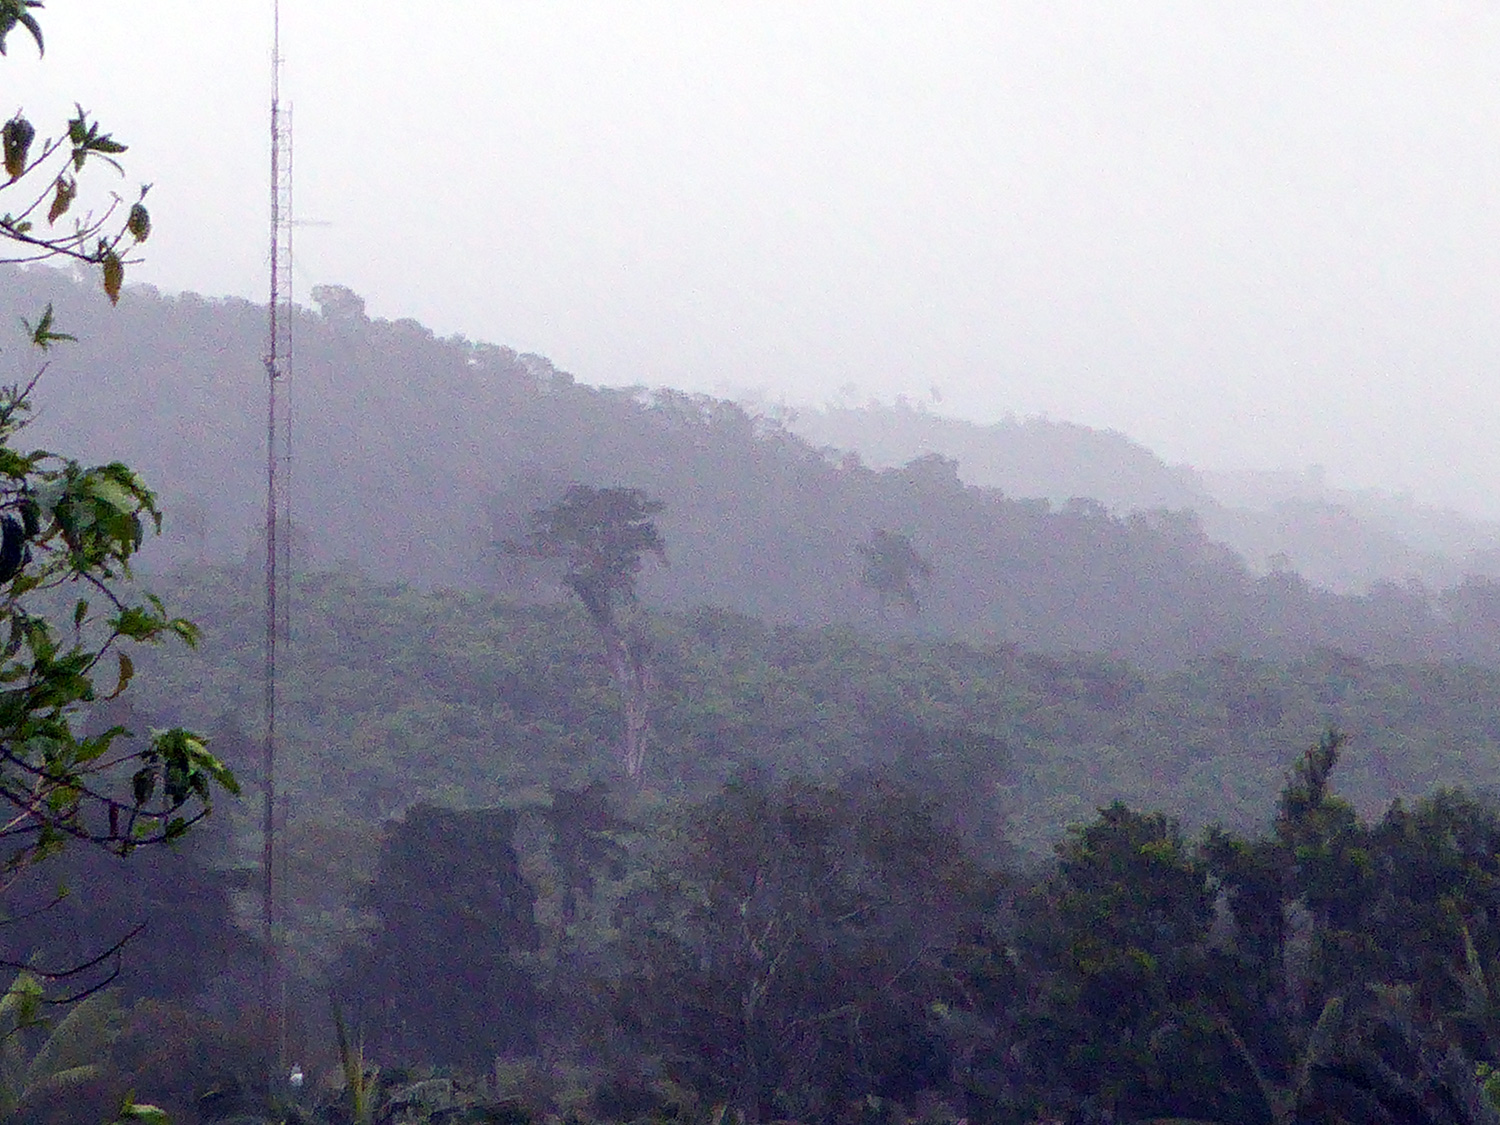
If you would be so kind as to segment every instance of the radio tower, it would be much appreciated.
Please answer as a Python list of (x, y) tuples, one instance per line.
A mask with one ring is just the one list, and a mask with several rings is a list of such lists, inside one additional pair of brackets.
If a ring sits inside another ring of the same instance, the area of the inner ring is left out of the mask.
[(278, 1076), (286, 1071), (286, 988), (278, 897), (276, 836), (277, 820), (276, 783), (278, 676), (278, 643), (285, 639), (289, 623), (290, 503), (290, 428), (292, 204), (291, 115), (280, 103), (281, 70), (279, 0), (273, 0), (273, 40), (270, 107), (270, 237), (268, 335), (264, 363), (268, 384), (265, 545), (265, 617), (262, 902), (266, 957), (263, 991), (264, 1012), (276, 1023)]

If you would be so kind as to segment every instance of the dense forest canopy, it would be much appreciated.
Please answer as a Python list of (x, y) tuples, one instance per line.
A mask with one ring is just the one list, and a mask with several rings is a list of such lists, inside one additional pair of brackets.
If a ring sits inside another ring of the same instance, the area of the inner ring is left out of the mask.
[[(69, 872), (90, 900), (5, 934), (7, 957), (82, 945), (176, 893), (171, 955), (143, 957), (94, 1019), (97, 1066), (82, 1083), (37, 1090), (22, 1121), (70, 1121), (129, 1085), (149, 1092), (183, 1121), (531, 1121), (567, 1113), (582, 1122), (714, 1122), (731, 1107), (748, 1122), (1161, 1121), (1493, 1125), (1498, 1091), (1487, 1088), (1497, 1031), (1500, 812), (1491, 801), (1445, 789), (1365, 815), (1344, 798), (1346, 769), (1361, 756), (1331, 729), (1305, 751), (1279, 753), (1254, 827), (1189, 831), (1174, 817), (1111, 802), (1061, 835), (1051, 864), (1019, 863), (1001, 847), (1003, 827), (972, 798), (1006, 757), (998, 740), (888, 720), (862, 764), (823, 777), (744, 764), (691, 799), (599, 785), (511, 793), (510, 807), (459, 809), (417, 800), (378, 830), (329, 807), (304, 814), (290, 840), (297, 1013), (291, 1046), (316, 1080), (292, 1090), (267, 1081), (258, 1061), (270, 1046), (236, 1016), (250, 1002), (235, 969), (249, 954), (228, 913), (236, 872), (199, 850), (138, 869), (131, 885), (99, 887), (86, 869)], [(84, 1035), (60, 1025), (50, 1041), (15, 1040), (39, 1059)], [(188, 978), (170, 971), (174, 954), (218, 973)], [(844, 640), (827, 674), (860, 671)], [(319, 993), (332, 986), (334, 1020)]]
[[(655, 614), (649, 622), (656, 681), (647, 783), (664, 790), (702, 794), (747, 765), (779, 775), (833, 779), (868, 767), (898, 763), (966, 793), (984, 827), (1043, 853), (1067, 826), (1115, 798), (1158, 807), (1194, 826), (1216, 820), (1246, 830), (1264, 821), (1288, 751), (1329, 721), (1355, 738), (1343, 789), (1367, 814), (1440, 785), (1487, 786), (1500, 772), (1500, 671), (1454, 664), (1385, 664), (1325, 651), (1282, 662), (1220, 655), (1160, 674), (1102, 655), (1051, 656), (1004, 644), (979, 645), (936, 638), (882, 638), (843, 626), (804, 629), (773, 625), (726, 610)], [(479, 806), (614, 777), (619, 715), (611, 673), (586, 613), (576, 607), (519, 604), (502, 596), (425, 591), (332, 574), (306, 577), (293, 589), (296, 623), (288, 651), (286, 758), (291, 787), (348, 816), (378, 820), (418, 801)], [(162, 721), (195, 714), (225, 730), (253, 729), (258, 714), (261, 608), (258, 572), (214, 567), (163, 577), (205, 633), (197, 651), (154, 654), (137, 675), (137, 706)]]

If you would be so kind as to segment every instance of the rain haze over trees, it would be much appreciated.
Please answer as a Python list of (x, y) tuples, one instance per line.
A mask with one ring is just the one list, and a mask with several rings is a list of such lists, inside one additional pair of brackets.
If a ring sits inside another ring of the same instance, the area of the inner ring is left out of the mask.
[[(254, 40), (254, 18), (135, 6), (126, 74), (121, 117), (165, 163), (161, 186), (87, 196), (124, 148), (83, 109), (20, 111), (5, 124), (0, 238), (43, 260), (0, 266), (0, 306), (21, 323), (1, 350), (0, 556), (0, 860), (0, 1119), (23, 1123), (892, 1125), (1135, 1123), (1491, 1125), (1500, 1119), (1500, 536), (1477, 500), (1475, 442), (1397, 392), (1421, 360), (1431, 397), (1452, 407), (1454, 372), (1483, 369), (1487, 326), (1468, 292), (1425, 314), (1433, 238), (1473, 211), (1451, 155), (1346, 199), (1351, 227), (1440, 183), (1446, 200), (1406, 258), (1340, 230), (1297, 235), (1327, 193), (1407, 134), (1409, 120), (1470, 90), (1473, 45), (1500, 38), (1492, 13), (1375, 11), (1358, 36), (1339, 13), (1186, 14), (1138, 56), (1120, 53), (1145, 9), (1127, 3), (1081, 35), (1082, 8), (862, 12), (817, 4), (769, 22), (644, 5), (631, 20), (581, 8), (571, 24), (517, 10), (498, 54), (487, 15), (373, 3), (361, 62), (387, 85), (334, 137), (317, 102), (297, 138), (307, 189), (315, 283), (292, 311), (289, 595), (279, 658), (276, 926), (261, 928), (262, 815), (237, 793), (260, 780), (265, 718), (264, 310), (237, 280), (260, 267), (198, 199), (260, 230), (259, 205), (201, 179), (238, 169), (240, 75), (228, 63), (199, 100), (179, 93), (229, 39)], [(1324, 48), (1319, 80), (1389, 97), (1372, 59), (1408, 79), (1409, 98), (1323, 144), (1352, 113), (1347, 96), (1309, 117), (1295, 82), (1278, 104), (1255, 101), (1272, 76), (1312, 74), (1290, 49), (1228, 89), (1208, 72), (1266, 38)], [(47, 103), (53, 78), (18, 46), (109, 42), (114, 11), (86, 31), (22, 0), (0, 0), (5, 69)], [(466, 208), (437, 113), (425, 132), (381, 111), (416, 75), (465, 110), (468, 171), (491, 205)], [(374, 205), (328, 170), (369, 119), (410, 143)], [(1289, 421), (1288, 381), (1367, 413), (1341, 445), (1319, 419)], [(214, 250), (217, 282), (154, 287), (138, 252), (173, 230), (158, 283)], [(166, 73), (180, 88), (159, 113), (202, 149), (188, 164), (136, 108)], [(1234, 167), (1243, 231), (1212, 186), (1174, 197), (1175, 175)], [(381, 210), (444, 169), (451, 189), (397, 223)], [(1333, 297), (1272, 261), (1290, 247), (1350, 287)], [(470, 212), (436, 269), (411, 233)], [(1494, 91), (1474, 89), (1469, 118), (1443, 118), (1434, 147), (1488, 120)], [(658, 155), (652, 182), (677, 184), (675, 227), (636, 174)], [(763, 367), (782, 380), (734, 396), (702, 389)], [(480, 53), (510, 99), (466, 99)], [(1250, 164), (1200, 152), (1210, 118)], [(1010, 74), (1009, 141), (990, 125), (1000, 73)], [(1305, 128), (1272, 144), (1240, 105)], [(874, 119), (886, 122), (879, 175), (859, 175)], [(1406, 409), (1414, 433), (1372, 438), (1381, 415)], [(325, 17), (299, 7), (287, 26), (317, 43)], [(1375, 258), (1404, 296), (1361, 288)], [(350, 71), (327, 39), (326, 65), (303, 91)], [(1409, 69), (1423, 49), (1448, 60), (1442, 80)], [(1044, 170), (997, 176), (1012, 145)], [(1412, 458), (1437, 432), (1457, 434), (1447, 457)], [(382, 67), (391, 33), (406, 36), (405, 67)], [(1486, 293), (1483, 254), (1452, 252)], [(1311, 171), (1274, 188), (1299, 152)], [(1153, 414), (1199, 417), (1191, 436)], [(1119, 388), (1090, 381), (1107, 356)]]

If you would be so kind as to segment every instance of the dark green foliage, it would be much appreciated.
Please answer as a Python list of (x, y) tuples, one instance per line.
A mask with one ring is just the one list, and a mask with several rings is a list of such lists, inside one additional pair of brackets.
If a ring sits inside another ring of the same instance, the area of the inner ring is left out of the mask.
[(562, 916), (565, 925), (579, 915), (579, 904), (590, 900), (600, 879), (620, 878), (625, 868), (626, 850), (618, 837), (627, 827), (612, 806), (610, 791), (606, 785), (596, 784), (577, 790), (563, 790), (553, 794), (551, 805), (542, 815), (551, 833), (551, 852), (564, 893)]
[(1012, 803), (1018, 780), (1013, 756), (1005, 741), (975, 723), (926, 726), (915, 717), (893, 711), (870, 723), (871, 763), (927, 798), (932, 816), (964, 843), (970, 852), (997, 869), (1014, 860), (1011, 819)]
[(1206, 945), (1213, 916), (1213, 895), (1206, 872), (1176, 824), (1159, 814), (1143, 815), (1116, 803), (1101, 811), (1096, 822), (1073, 830), (1059, 848), (1058, 872), (1028, 900), (1022, 912), (1024, 943), (1047, 997), (1032, 1015), (1033, 1082), (1070, 1103), (1099, 1105), (1127, 1116), (1197, 1116), (1214, 1107), (1214, 1098), (1195, 1105), (1191, 1096), (1164, 1099), (1162, 1088), (1181, 1087), (1193, 1068), (1207, 1064), (1222, 1070), (1212, 1031), (1190, 1013), (1196, 997), (1211, 981)]
[(0, 55), (5, 52), (7, 35), (18, 25), (23, 26), (31, 36), (39, 52), (43, 49), (43, 38), (39, 25), (31, 10), (41, 7), (41, 0), (0, 0)]
[[(140, 845), (176, 843), (220, 793), (238, 794), (236, 779), (196, 734), (179, 727), (151, 731), (137, 741), (122, 723), (87, 724), (130, 687), (138, 646), (174, 639), (194, 643), (197, 629), (135, 583), (132, 567), (149, 534), (160, 533), (162, 517), (156, 496), (131, 466), (111, 457), (94, 464), (32, 445), (36, 389), (54, 346), (77, 339), (58, 325), (52, 303), (38, 302), (35, 323), (19, 315), (29, 348), (0, 384), (0, 707), (0, 946), (8, 974), (0, 1043), (0, 1112), (9, 1120), (36, 1107), (34, 1096), (76, 1090), (101, 1078), (104, 1052), (115, 1037), (114, 996), (100, 991), (118, 968), (120, 947), (154, 927), (147, 940), (172, 955), (136, 961), (128, 985), (191, 994), (250, 946), (232, 931), (226, 884), (178, 855), (158, 856), (155, 870), (122, 872), (117, 863)], [(120, 298), (126, 260), (151, 234), (144, 186), (132, 204), (98, 189), (86, 170), (105, 164), (124, 174), (117, 157), (127, 150), (80, 107), (53, 136), (41, 136), (21, 109), (0, 127), (5, 179), (0, 184), (0, 260), (8, 264), (62, 260), (97, 268), (103, 293), (112, 305)], [(18, 26), (43, 50), (39, 0), (0, 0), (0, 56)], [(115, 1115), (122, 1120), (160, 1121), (162, 1111), (127, 1094), (116, 1101)], [(82, 855), (59, 855), (69, 843), (96, 845)], [(82, 178), (91, 194), (70, 217)], [(47, 1006), (68, 1008), (55, 1022), (44, 1017)]]
[(483, 1069), (499, 1054), (524, 1053), (534, 1045), (535, 991), (523, 964), (524, 955), (536, 948), (532, 891), (521, 878), (513, 845), (514, 814), (497, 810), (461, 811), (419, 805), (388, 829), (376, 873), (363, 904), (376, 922), (367, 947), (353, 952), (339, 988), (375, 1059), (420, 1064), (462, 1064)]
[(751, 778), (734, 783), (677, 828), (658, 883), (632, 905), (629, 924), (635, 966), (620, 995), (621, 1019), (669, 1076), (742, 1108), (752, 1118), (824, 1119), (867, 1097), (904, 1097), (948, 1084), (951, 1066), (943, 1013), (963, 998), (947, 960), (976, 927), (996, 888), (912, 796), (871, 782), (830, 790), (796, 785), (775, 788)]
[(9, 872), (50, 854), (70, 839), (94, 843), (124, 855), (139, 843), (174, 839), (208, 811), (214, 791), (239, 792), (233, 776), (207, 749), (201, 737), (182, 729), (160, 730), (130, 746), (126, 728), (114, 724), (84, 736), (80, 727), (91, 706), (120, 697), (134, 679), (136, 646), (173, 639), (194, 643), (198, 634), (191, 622), (168, 615), (161, 600), (132, 586), (131, 561), (162, 518), (154, 495), (135, 472), (120, 462), (92, 467), (45, 451), (16, 448), (31, 421), (31, 385), (0, 387), (0, 506), (4, 535), (0, 547), (0, 630), (5, 636), (0, 679), (0, 805), (7, 809), (0, 833), (0, 867)]
[[(1500, 813), (1491, 801), (1448, 790), (1366, 817), (1338, 794), (1360, 748), (1331, 730), (1293, 761), (1257, 832), (1210, 829), (1195, 839), (1171, 817), (1111, 803), (1063, 835), (1048, 866), (999, 873), (972, 858), (934, 781), (941, 760), (903, 752), (826, 784), (745, 773), (698, 801), (630, 790), (561, 792), (521, 811), (415, 808), (389, 828), (363, 904), (372, 928), (345, 960), (344, 1078), (327, 1046), (309, 1064), (300, 1120), (321, 1122), (561, 1119), (596, 1122), (798, 1121), (1205, 1122), (1232, 1125), (1496, 1125), (1480, 1080), (1500, 1041)], [(278, 1094), (259, 1081), (256, 1045), (149, 1005), (138, 1006), (96, 1100), (128, 1085), (195, 1120), (261, 1112)], [(897, 739), (957, 756), (998, 752), (955, 731), (911, 729)], [(1090, 689), (1119, 702), (1150, 687), (1098, 669)], [(698, 622), (720, 645), (744, 645), (751, 635), (719, 619)]]
[[(1117, 1112), (1127, 1119), (1178, 1117), (1218, 1121), (1443, 1122), (1495, 1121), (1477, 1090), (1471, 1040), (1449, 1012), (1466, 998), (1470, 1020), (1483, 1020), (1488, 987), (1476, 946), (1465, 941), (1463, 917), (1492, 915), (1492, 894), (1482, 873), (1494, 855), (1463, 854), (1495, 829), (1492, 808), (1443, 795), (1416, 814), (1434, 832), (1414, 831), (1413, 817), (1397, 804), (1378, 824), (1367, 824), (1329, 790), (1344, 739), (1331, 730), (1297, 761), (1282, 792), (1273, 834), (1244, 840), (1215, 829), (1194, 848), (1164, 819), (1113, 806), (1061, 846), (1058, 872), (1039, 887), (1023, 946), (1039, 957), (1034, 970), (1045, 984), (1029, 1016), (1041, 1046), (1031, 1098), (1088, 1118)], [(1410, 850), (1444, 855), (1445, 878)], [(1424, 868), (1436, 878), (1416, 885)]]
[[(132, 1089), (169, 1112), (172, 1125), (187, 1125), (256, 1117), (272, 1103), (267, 1064), (275, 1049), (265, 1022), (231, 1015), (213, 1016), (194, 1004), (176, 1004), (153, 1000), (134, 1004), (112, 1052), (112, 1082), (115, 1104), (124, 1091)], [(97, 1113), (87, 1120), (101, 1120)]]

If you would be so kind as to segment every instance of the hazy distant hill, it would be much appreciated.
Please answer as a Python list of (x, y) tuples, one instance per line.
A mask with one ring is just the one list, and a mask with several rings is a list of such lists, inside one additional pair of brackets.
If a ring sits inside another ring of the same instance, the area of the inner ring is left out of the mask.
[[(642, 596), (668, 608), (721, 605), (779, 625), (855, 623), (874, 632), (1011, 642), (1032, 650), (1113, 653), (1156, 668), (1224, 650), (1274, 657), (1332, 646), (1378, 659), (1460, 658), (1500, 662), (1500, 588), (1470, 582), (1438, 597), (1388, 586), (1363, 597), (1337, 597), (1283, 571), (1259, 577), (1205, 533), (1198, 515), (1149, 511), (1120, 515), (1093, 499), (1053, 505), (962, 483), (957, 463), (934, 454), (885, 470), (826, 454), (773, 421), (707, 396), (588, 387), (538, 357), (460, 339), (439, 339), (416, 322), (368, 320), (353, 293), (325, 291), (322, 311), (296, 315), (294, 512), (299, 566), (314, 569), (345, 560), (374, 580), (487, 589), (532, 598), (558, 596), (553, 588), (502, 560), (493, 544), (518, 532), (528, 511), (559, 496), (569, 482), (640, 487), (668, 505), (660, 521), (671, 564), (646, 573)], [(0, 307), (21, 312), (55, 301), (59, 325), (81, 339), (57, 351), (42, 386), (38, 440), (97, 458), (123, 457), (142, 470), (167, 501), (169, 536), (149, 549), (158, 566), (182, 559), (242, 559), (256, 550), (263, 494), (264, 376), (260, 361), (263, 311), (252, 304), (132, 290), (114, 311), (94, 292), (52, 272), (0, 271)], [(918, 615), (883, 606), (860, 584), (861, 546), (880, 528), (906, 533), (937, 568)], [(1191, 478), (1152, 472), (1150, 456), (1120, 437), (1109, 437), (1111, 454), (1166, 499), (1189, 488)], [(34, 357), (18, 342), (0, 354), (11, 379), (28, 375)], [(1089, 432), (1074, 426), (1062, 436), (1083, 444)]]
[(1500, 526), (1374, 490), (1349, 490), (1330, 487), (1321, 471), (1214, 472), (1168, 465), (1148, 449), (1123, 434), (1039, 418), (1009, 419), (989, 426), (951, 418), (900, 402), (799, 411), (787, 416), (788, 427), (817, 445), (855, 451), (875, 466), (894, 466), (928, 453), (955, 458), (965, 482), (999, 488), (1014, 497), (1039, 497), (1059, 504), (1072, 497), (1090, 497), (1120, 513), (1157, 508), (1192, 509), (1210, 537), (1231, 547), (1257, 572), (1291, 568), (1315, 584), (1346, 593), (1363, 593), (1377, 583), (1417, 581), (1434, 589), (1454, 584), (1467, 574), (1500, 574)]
[(796, 412), (786, 417), (787, 427), (817, 445), (856, 451), (874, 467), (895, 467), (922, 455), (938, 454), (958, 460), (961, 475), (967, 482), (1000, 488), (1013, 497), (1044, 498), (1059, 505), (1074, 497), (1089, 497), (1115, 510), (1196, 508), (1211, 499), (1193, 470), (1169, 467), (1148, 449), (1123, 434), (1039, 418), (1009, 419), (988, 426), (945, 417), (899, 402)]
[(1469, 570), (1495, 573), (1495, 552), (1500, 551), (1500, 524), (1473, 518), (1456, 511), (1423, 504), (1412, 497), (1373, 489), (1340, 489), (1329, 485), (1322, 466), (1312, 466), (1300, 472), (1254, 471), (1225, 472), (1199, 471), (1198, 475), (1208, 492), (1222, 505), (1231, 510), (1273, 511), (1301, 506), (1311, 509), (1337, 507), (1346, 511), (1372, 533), (1398, 539), (1417, 555), (1443, 559)]

